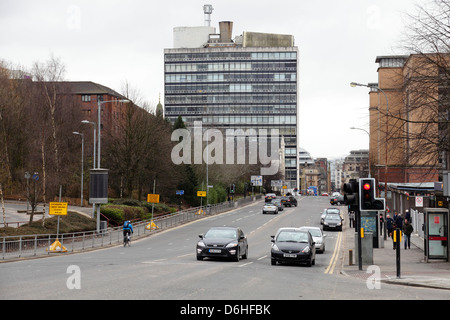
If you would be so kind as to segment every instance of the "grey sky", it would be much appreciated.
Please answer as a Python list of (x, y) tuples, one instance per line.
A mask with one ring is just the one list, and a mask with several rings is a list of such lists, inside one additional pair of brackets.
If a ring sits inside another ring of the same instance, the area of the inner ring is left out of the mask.
[(234, 21), (233, 37), (245, 31), (291, 34), (295, 36), (295, 45), (299, 47), (299, 80), (300, 146), (310, 152), (313, 157), (335, 157), (346, 156), (353, 149), (368, 149), (368, 136), (363, 131), (349, 130), (351, 126), (368, 129), (368, 90), (348, 86), (351, 81), (366, 83), (377, 81), (376, 56), (404, 53), (395, 49), (404, 28), (404, 12), (414, 12), (415, 3), (425, 4), (429, 1), (395, 0), (324, 0), (320, 1), (288, 0), (271, 1), (203, 0), (179, 0), (159, 1), (137, 0), (70, 0), (0, 0), (0, 59), (29, 69), (34, 61), (46, 61), (52, 54), (62, 60), (66, 67), (66, 81), (94, 81), (120, 92), (125, 82), (138, 91), (143, 100), (155, 106), (159, 96), (164, 94), (163, 49), (172, 47), (173, 40), (172, 33), (174, 26), (202, 26), (204, 21), (203, 4), (212, 4), (214, 8), (210, 24), (217, 28), (219, 21)]

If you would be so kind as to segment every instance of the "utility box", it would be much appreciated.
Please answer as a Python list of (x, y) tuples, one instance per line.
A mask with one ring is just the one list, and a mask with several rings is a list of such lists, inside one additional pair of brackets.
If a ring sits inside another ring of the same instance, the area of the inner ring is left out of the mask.
[(100, 204), (108, 202), (108, 169), (90, 169), (90, 187), (89, 204)]
[[(366, 265), (373, 265), (373, 236), (372, 232), (364, 232), (364, 236), (361, 240), (362, 256), (362, 263)], [(355, 236), (355, 245), (356, 259), (358, 259), (358, 234), (356, 231)]]

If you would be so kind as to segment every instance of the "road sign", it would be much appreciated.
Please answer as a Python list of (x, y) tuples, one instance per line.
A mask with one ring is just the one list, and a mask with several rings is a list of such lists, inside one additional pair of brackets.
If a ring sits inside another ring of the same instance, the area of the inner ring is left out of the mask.
[(423, 207), (423, 197), (421, 196), (416, 196), (415, 199), (415, 206), (418, 207)]
[(197, 191), (197, 196), (200, 197), (206, 197), (206, 191)]
[(159, 196), (161, 195), (157, 194), (148, 194), (147, 197), (147, 202), (150, 203), (159, 203)]
[(253, 186), (262, 186), (263, 184), (263, 177), (261, 176), (251, 176), (251, 182)]
[(68, 203), (66, 202), (50, 202), (49, 207), (49, 215), (66, 216), (67, 214)]
[(176, 190), (176, 195), (184, 195), (184, 190)]

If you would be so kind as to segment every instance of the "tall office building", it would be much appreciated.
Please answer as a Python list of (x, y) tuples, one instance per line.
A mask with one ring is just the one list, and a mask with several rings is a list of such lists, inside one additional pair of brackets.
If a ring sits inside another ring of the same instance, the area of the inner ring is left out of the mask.
[(192, 126), (195, 121), (202, 121), (202, 126), (221, 129), (265, 130), (278, 129), (281, 138), (280, 146), (284, 146), (284, 155), (281, 160), (282, 175), (289, 188), (298, 187), (297, 159), (297, 144), (298, 122), (297, 115), (298, 101), (297, 92), (298, 48), (294, 46), (293, 36), (250, 32), (245, 32), (232, 40), (232, 21), (220, 22), (220, 33), (216, 33), (216, 29), (209, 25), (212, 6), (207, 13), (205, 8), (205, 27), (174, 27), (174, 48), (164, 50), (165, 74), (165, 117), (173, 123), (180, 115), (188, 126)]

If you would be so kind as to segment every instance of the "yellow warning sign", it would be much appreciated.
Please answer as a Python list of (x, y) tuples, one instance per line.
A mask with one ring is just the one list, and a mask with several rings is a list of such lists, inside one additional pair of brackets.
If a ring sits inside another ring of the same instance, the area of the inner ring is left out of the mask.
[(206, 197), (206, 191), (197, 191), (197, 196), (200, 197)]
[(157, 194), (148, 194), (147, 197), (147, 202), (150, 203), (159, 203), (159, 196), (161, 195)]
[(66, 216), (67, 214), (68, 203), (66, 202), (50, 202), (49, 207), (49, 215), (51, 215)]
[(147, 229), (145, 230), (155, 230), (160, 228), (155, 224), (153, 220), (151, 220), (151, 222), (147, 224), (145, 228)]
[(67, 249), (60, 243), (58, 239), (53, 243), (52, 243), (48, 249), (46, 250), (49, 252), (67, 252)]

